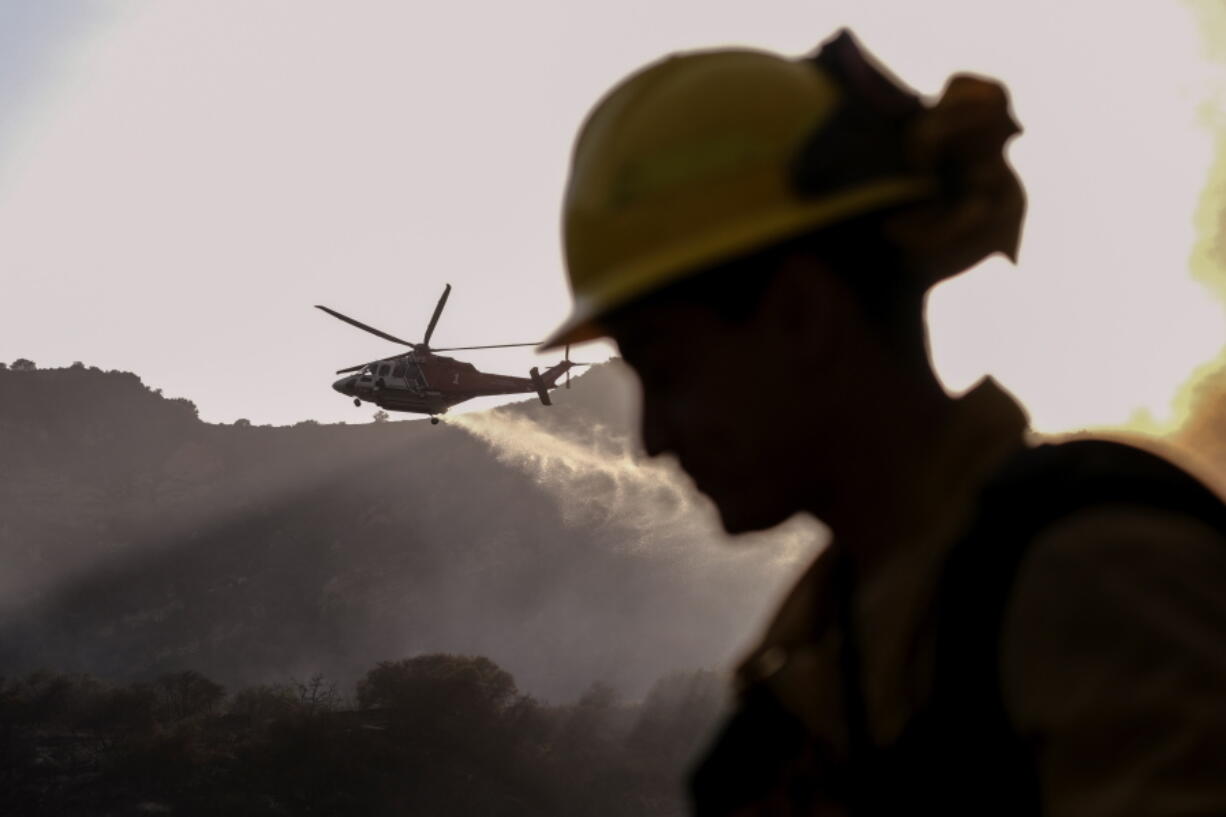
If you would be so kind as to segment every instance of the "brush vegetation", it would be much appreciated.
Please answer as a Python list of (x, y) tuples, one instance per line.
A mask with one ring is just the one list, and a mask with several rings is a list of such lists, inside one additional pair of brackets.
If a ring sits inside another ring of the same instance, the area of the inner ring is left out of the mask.
[(376, 664), (345, 692), (319, 674), (305, 680), (252, 686), (227, 694), (221, 685), (192, 670), (170, 673), (145, 683), (109, 685), (91, 676), (40, 672), (0, 684), (0, 813), (64, 817), (142, 814), (215, 815), (429, 815), (645, 817), (685, 814), (682, 781), (688, 764), (720, 709), (724, 684), (711, 673), (678, 673), (659, 681), (639, 704), (620, 701), (608, 685), (595, 684), (573, 704), (552, 707), (520, 692), (510, 674), (486, 658), (433, 654)]

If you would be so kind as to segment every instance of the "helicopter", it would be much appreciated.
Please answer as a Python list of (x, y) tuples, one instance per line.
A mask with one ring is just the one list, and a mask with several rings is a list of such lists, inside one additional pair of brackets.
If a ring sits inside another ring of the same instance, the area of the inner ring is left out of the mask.
[(383, 339), (410, 347), (408, 352), (337, 370), (336, 374), (347, 375), (331, 385), (334, 390), (352, 398), (355, 406), (371, 402), (386, 410), (427, 414), (434, 425), (439, 423), (439, 415), (446, 413), (450, 407), (479, 396), (536, 393), (544, 406), (552, 405), (549, 394), (564, 374), (569, 389), (569, 372), (574, 366), (589, 365), (572, 362), (569, 358), (569, 346), (563, 360), (542, 372), (532, 366), (527, 377), (482, 372), (470, 363), (437, 354), (441, 352), (534, 346), (539, 343), (523, 343), (437, 348), (430, 347), (431, 337), (452, 289), (451, 284), (447, 284), (436, 306), (421, 342), (415, 343), (391, 335), (322, 305), (315, 307), (342, 321)]

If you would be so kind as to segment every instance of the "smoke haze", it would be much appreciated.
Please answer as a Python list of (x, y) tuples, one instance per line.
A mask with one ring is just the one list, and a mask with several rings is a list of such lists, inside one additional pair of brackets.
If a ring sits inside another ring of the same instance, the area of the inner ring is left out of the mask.
[[(673, 460), (646, 460), (628, 432), (601, 425), (590, 426), (582, 438), (565, 429), (550, 430), (521, 413), (503, 410), (458, 416), (449, 421), (490, 444), (498, 458), (525, 471), (561, 501), (565, 520), (570, 524), (617, 524), (637, 534), (627, 538), (626, 547), (656, 548), (674, 546), (687, 550), (702, 541), (717, 543), (724, 539), (714, 507), (698, 493)], [(755, 558), (772, 558), (789, 565), (812, 553), (812, 543), (822, 536), (817, 526), (797, 519), (773, 531), (727, 545), (740, 548), (755, 540), (771, 554), (755, 553)]]
[[(1202, 34), (1205, 53), (1218, 67), (1202, 105), (1203, 123), (1212, 135), (1214, 156), (1203, 186), (1195, 217), (1196, 237), (1189, 259), (1191, 271), (1226, 307), (1226, 113), (1226, 25), (1226, 8), (1212, 0), (1185, 0), (1185, 4), (1196, 17)], [(1216, 359), (1194, 371), (1176, 399), (1180, 424), (1171, 435), (1171, 441), (1209, 469), (1212, 476), (1220, 478), (1226, 462), (1226, 381), (1226, 346), (1222, 347)]]

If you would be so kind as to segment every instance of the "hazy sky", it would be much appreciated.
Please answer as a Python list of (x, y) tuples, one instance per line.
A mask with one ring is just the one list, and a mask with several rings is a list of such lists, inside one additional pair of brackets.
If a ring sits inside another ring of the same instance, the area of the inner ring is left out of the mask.
[[(333, 370), (397, 350), (310, 308), (322, 302), (403, 337), (419, 338), (444, 282), (456, 286), (434, 343), (463, 345), (540, 339), (565, 316), (568, 300), (562, 269), (557, 215), (571, 140), (587, 108), (619, 76), (669, 51), (730, 43), (804, 53), (841, 25), (852, 25), (866, 45), (920, 91), (937, 94), (949, 73), (967, 69), (1005, 79), (1026, 132), (1010, 149), (1031, 198), (1019, 269), (994, 260), (937, 291), (932, 304), (934, 352), (945, 382), (959, 390), (990, 370), (1029, 405), (1036, 425), (1046, 430), (1128, 422), (1141, 409), (1163, 420), (1180, 383), (1224, 346), (1222, 302), (1188, 274), (1195, 215), (1213, 155), (1208, 115), (1222, 71), (1208, 60), (1193, 14), (1179, 2), (929, 0), (765, 0), (752, 4), (711, 0), (522, 0), (518, 3), (294, 2), (0, 2), (0, 361), (29, 356), (43, 366), (84, 363), (135, 371), (151, 385), (194, 400), (207, 421), (367, 420), (374, 407), (356, 409), (329, 389)], [(524, 350), (481, 353), (470, 358), (483, 369), (524, 373), (537, 359)], [(575, 353), (588, 359), (609, 354), (599, 347)]]

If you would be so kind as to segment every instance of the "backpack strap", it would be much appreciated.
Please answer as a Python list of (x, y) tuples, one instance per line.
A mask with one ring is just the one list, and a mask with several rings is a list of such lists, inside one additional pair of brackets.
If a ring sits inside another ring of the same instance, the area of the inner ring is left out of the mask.
[[(1107, 505), (1124, 505), (1177, 513), (1200, 519), (1226, 533), (1226, 504), (1204, 485), (1164, 459), (1127, 445), (1100, 440), (1086, 440), (1037, 447), (1017, 455), (984, 487), (972, 525), (950, 551), (938, 590), (935, 672), (931, 700), (892, 748), (863, 750), (852, 762), (858, 783), (852, 814), (887, 814), (918, 809), (947, 814), (1039, 815), (1041, 806), (1034, 747), (1014, 730), (1003, 700), (1000, 666), (1002, 629), (1017, 574), (1030, 544), (1048, 527), (1080, 511)], [(859, 684), (858, 668), (845, 666), (845, 684)], [(872, 745), (868, 735), (852, 736), (852, 747)], [(865, 716), (848, 718), (853, 730), (865, 728)]]

